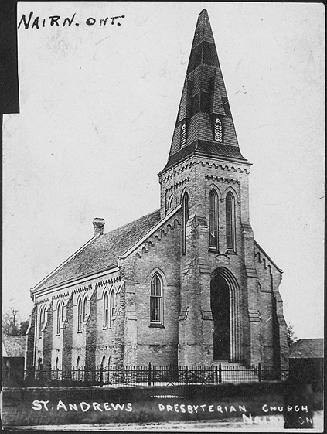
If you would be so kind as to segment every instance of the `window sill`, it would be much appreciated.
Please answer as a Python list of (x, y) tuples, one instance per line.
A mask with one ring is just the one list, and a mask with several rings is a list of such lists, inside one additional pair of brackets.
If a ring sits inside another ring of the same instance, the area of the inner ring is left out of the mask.
[(232, 255), (236, 255), (237, 253), (235, 250), (231, 249), (227, 249), (226, 252), (226, 254)]
[(149, 328), (159, 328), (164, 329), (165, 327), (163, 324), (159, 323), (150, 323), (149, 326)]
[(209, 247), (209, 252), (216, 253), (214, 254), (219, 254), (219, 250), (217, 248), (213, 247)]
[(80, 334), (83, 332), (80, 330), (78, 330), (77, 333)]

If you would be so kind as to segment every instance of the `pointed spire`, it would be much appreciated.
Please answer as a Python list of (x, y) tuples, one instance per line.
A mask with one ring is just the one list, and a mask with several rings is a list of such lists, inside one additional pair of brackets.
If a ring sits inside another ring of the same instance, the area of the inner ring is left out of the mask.
[(192, 48), (194, 48), (199, 44), (204, 41), (214, 43), (213, 33), (209, 22), (209, 17), (207, 12), (204, 8), (199, 15), (196, 26), (195, 34), (193, 39)]
[(204, 8), (199, 15), (197, 22), (190, 55), (178, 113), (176, 120), (168, 162), (165, 169), (194, 153), (203, 153), (207, 155), (216, 155), (245, 160), (240, 153), (226, 90), (217, 53), (214, 39), (207, 12)]

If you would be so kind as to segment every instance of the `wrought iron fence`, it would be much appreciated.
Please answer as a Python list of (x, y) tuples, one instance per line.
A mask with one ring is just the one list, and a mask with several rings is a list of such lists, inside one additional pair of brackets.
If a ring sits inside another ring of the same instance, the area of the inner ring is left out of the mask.
[(89, 385), (112, 386), (141, 386), (168, 385), (208, 384), (256, 382), (267, 381), (286, 380), (288, 375), (287, 371), (282, 372), (269, 368), (263, 369), (260, 364), (258, 366), (249, 368), (238, 366), (219, 365), (215, 366), (153, 366), (150, 362), (147, 366), (137, 366), (101, 368), (93, 370), (82, 368), (79, 369), (49, 370), (44, 369), (25, 371), (25, 384), (56, 386), (64, 385), (68, 386), (80, 385), (85, 386)]

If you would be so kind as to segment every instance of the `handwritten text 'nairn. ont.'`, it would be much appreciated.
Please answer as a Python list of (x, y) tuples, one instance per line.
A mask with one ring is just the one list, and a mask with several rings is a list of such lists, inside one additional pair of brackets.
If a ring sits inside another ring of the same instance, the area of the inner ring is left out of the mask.
[(77, 17), (76, 11), (72, 16), (68, 17), (64, 17), (60, 15), (52, 15), (45, 17), (41, 17), (31, 12), (27, 15), (23, 13), (18, 23), (18, 29), (22, 28), (25, 29), (39, 29), (47, 27), (69, 27), (78, 26), (82, 25), (90, 27), (96, 26), (103, 27), (110, 25), (115, 26), (113, 25), (121, 26), (122, 19), (124, 19), (126, 15), (121, 15), (117, 16), (100, 18), (90, 17), (80, 20)]

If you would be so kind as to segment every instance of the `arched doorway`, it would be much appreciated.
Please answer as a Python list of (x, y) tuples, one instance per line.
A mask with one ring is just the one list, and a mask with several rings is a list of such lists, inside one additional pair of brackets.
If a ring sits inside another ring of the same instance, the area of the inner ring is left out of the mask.
[(217, 275), (214, 279), (211, 280), (210, 287), (210, 299), (213, 318), (213, 360), (230, 360), (230, 291), (227, 282), (221, 276)]
[(210, 285), (210, 303), (213, 320), (213, 360), (218, 360), (239, 361), (240, 357), (240, 342), (239, 319), (239, 286), (233, 274), (226, 267), (222, 267), (216, 269), (212, 274)]

